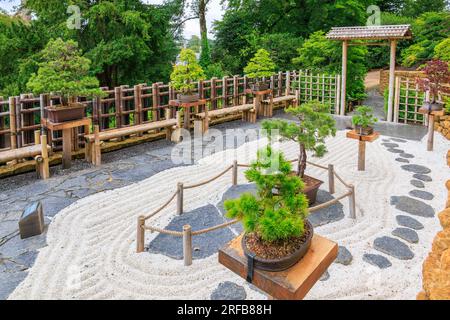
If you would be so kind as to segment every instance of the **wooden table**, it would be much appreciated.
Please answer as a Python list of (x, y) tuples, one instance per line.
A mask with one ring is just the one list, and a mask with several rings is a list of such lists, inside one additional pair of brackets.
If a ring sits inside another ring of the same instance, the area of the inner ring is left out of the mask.
[(431, 112), (427, 110), (421, 109), (419, 109), (419, 113), (426, 115), (428, 115), (428, 136), (427, 147), (427, 151), (433, 151), (434, 147), (434, 131), (435, 117), (439, 116), (443, 116), (445, 115), (445, 111), (444, 110), (438, 111), (433, 111)]
[(257, 117), (265, 114), (264, 110), (262, 110), (262, 105), (261, 101), (263, 100), (265, 95), (271, 95), (273, 94), (273, 90), (271, 89), (269, 89), (261, 91), (254, 91), (250, 89), (246, 89), (244, 93), (254, 95), (254, 103), (255, 109), (257, 113)]
[(188, 103), (184, 103), (178, 100), (170, 100), (169, 102), (169, 106), (172, 107), (181, 108), (183, 109), (184, 123), (184, 129), (189, 130), (190, 130), (191, 118), (191, 108), (196, 107), (205, 106), (205, 110), (207, 101), (203, 99), (202, 99), (195, 102)]
[[(294, 267), (282, 272), (268, 272), (254, 269), (253, 284), (274, 299), (287, 300), (302, 300), (310, 290), (326, 271), (336, 258), (338, 253), (338, 245), (331, 241), (316, 234), (312, 241), (311, 248), (302, 260), (300, 260)], [(219, 251), (219, 262), (226, 267), (241, 277), (246, 279), (247, 275), (247, 260), (244, 255), (241, 243), (242, 235), (233, 240), (224, 248)]]
[(380, 135), (378, 132), (374, 132), (373, 134), (369, 135), (362, 135), (358, 134), (355, 130), (351, 130), (353, 131), (347, 132), (347, 138), (354, 139), (359, 141), (358, 160), (358, 170), (361, 171), (365, 171), (365, 166), (366, 142), (370, 143), (378, 139)]
[(73, 144), (72, 132), (74, 128), (84, 127), (84, 134), (88, 135), (90, 131), (91, 119), (85, 118), (79, 120), (71, 121), (60, 123), (54, 123), (45, 118), (44, 117), (41, 121), (42, 126), (50, 131), (50, 134), (55, 131), (62, 131), (63, 137), (63, 153), (62, 164), (64, 169), (67, 169), (71, 167), (72, 154)]

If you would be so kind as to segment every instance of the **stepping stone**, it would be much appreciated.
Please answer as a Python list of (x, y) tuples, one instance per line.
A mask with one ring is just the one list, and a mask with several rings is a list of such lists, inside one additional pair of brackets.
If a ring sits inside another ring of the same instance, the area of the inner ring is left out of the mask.
[(398, 197), (394, 196), (391, 199), (391, 205), (395, 205), (396, 209), (417, 216), (428, 218), (432, 218), (435, 216), (435, 212), (433, 208), (429, 205), (419, 200), (414, 199), (406, 196), (402, 196)]
[(374, 244), (374, 248), (379, 251), (386, 254), (396, 258), (400, 260), (410, 260), (414, 258), (414, 254), (406, 244), (397, 239), (385, 236), (380, 238), (375, 239)]
[(412, 190), (414, 191), (410, 191), (409, 194), (411, 196), (422, 199), (422, 200), (426, 200), (430, 201), (434, 199), (434, 195), (428, 192), (419, 190)]
[(399, 147), (399, 145), (394, 143), (382, 143), (382, 145), (388, 148), (395, 148)]
[(412, 159), (416, 157), (415, 156), (411, 154), (405, 153), (401, 154), (400, 153), (400, 157), (408, 159)]
[(411, 172), (418, 174), (427, 174), (431, 173), (431, 170), (428, 168), (424, 166), (412, 164), (408, 165), (405, 165), (401, 167), (402, 169), (406, 171)]
[(364, 254), (363, 257), (363, 261), (364, 261), (370, 264), (378, 267), (381, 269), (386, 269), (392, 266), (392, 263), (385, 257), (380, 255), (372, 254)]
[(390, 139), (382, 139), (383, 142), (390, 142)]
[(211, 300), (246, 300), (247, 296), (246, 292), (244, 288), (244, 287), (238, 285), (232, 282), (227, 281), (227, 282), (220, 283), (218, 287), (212, 292), (211, 296)]
[(416, 230), (422, 230), (424, 229), (424, 225), (415, 219), (411, 217), (407, 216), (400, 215), (396, 217), (397, 223), (401, 226)]
[(422, 189), (425, 188), (425, 184), (422, 181), (418, 180), (411, 180), (411, 183), (414, 187)]
[(427, 175), (421, 174), (415, 174), (414, 173), (413, 178), (419, 180), (426, 182), (431, 182), (433, 181), (431, 177)]
[(349, 250), (345, 247), (343, 246), (339, 246), (338, 255), (335, 261), (335, 263), (338, 263), (343, 265), (346, 266), (350, 265), (353, 259), (353, 257)]
[(396, 161), (401, 163), (405, 163), (409, 164), (411, 162), (409, 160), (401, 158), (397, 158)]
[(320, 279), (321, 283), (322, 282), (329, 280), (330, 276), (330, 274), (327, 270), (322, 276)]
[(403, 154), (404, 152), (403, 150), (399, 149), (389, 148), (391, 149), (387, 149), (388, 152), (396, 154)]
[(406, 228), (396, 228), (391, 234), (402, 239), (410, 243), (415, 244), (419, 242), (419, 237), (416, 231)]
[(405, 143), (408, 141), (401, 139), (395, 138), (391, 138), (392, 141), (400, 143)]
[[(345, 218), (345, 214), (343, 205), (339, 202), (329, 207), (322, 209), (312, 213), (308, 217), (308, 219), (315, 228), (321, 226), (339, 221)], [(318, 192), (316, 205), (327, 202), (335, 198), (328, 192), (324, 190), (319, 189)]]

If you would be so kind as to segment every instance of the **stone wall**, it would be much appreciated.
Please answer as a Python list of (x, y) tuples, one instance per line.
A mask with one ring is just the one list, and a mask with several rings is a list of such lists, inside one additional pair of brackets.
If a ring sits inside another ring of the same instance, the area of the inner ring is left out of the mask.
[[(448, 197), (446, 205), (446, 209), (439, 214), (439, 217), (443, 230), (437, 234), (432, 247), (432, 251), (424, 263), (423, 268), (423, 291), (418, 295), (417, 299), (422, 300), (450, 300), (450, 179), (446, 184), (448, 191)], [(450, 150), (446, 158), (449, 160)]]
[[(380, 73), (380, 80), (379, 93), (384, 94), (385, 89), (387, 89), (389, 85), (389, 70), (381, 70)], [(423, 72), (419, 71), (398, 70), (395, 72), (395, 76), (405, 77), (408, 78), (413, 79), (417, 77), (423, 76)]]
[(447, 116), (440, 117), (436, 119), (435, 124), (435, 130), (439, 132), (445, 137), (449, 140), (450, 140), (450, 115), (445, 115)]

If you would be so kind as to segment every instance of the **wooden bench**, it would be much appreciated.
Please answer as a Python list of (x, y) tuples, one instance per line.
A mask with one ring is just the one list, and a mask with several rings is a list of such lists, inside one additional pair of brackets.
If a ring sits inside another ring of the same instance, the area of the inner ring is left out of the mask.
[(145, 132), (161, 129), (166, 129), (166, 139), (175, 142), (179, 142), (181, 134), (181, 123), (180, 114), (178, 111), (175, 119), (169, 119), (138, 125), (116, 129), (100, 132), (98, 125), (94, 126), (94, 134), (85, 135), (86, 146), (85, 148), (86, 160), (97, 166), (101, 165), (101, 142), (124, 137), (136, 134), (141, 134)]
[(51, 151), (51, 147), (47, 145), (47, 136), (43, 135), (40, 138), (38, 134), (35, 134), (36, 145), (30, 146), (0, 152), (0, 163), (6, 163), (23, 159), (29, 158), (33, 158), (36, 162), (36, 170), (40, 178), (45, 180), (50, 177), (49, 168), (49, 152)]
[(237, 106), (214, 110), (206, 110), (205, 112), (194, 115), (201, 121), (201, 128), (203, 133), (209, 130), (209, 124), (212, 119), (219, 118), (229, 115), (233, 114), (242, 113), (242, 120), (249, 122), (256, 123), (257, 119), (257, 115), (254, 104), (246, 104)]
[(273, 115), (273, 111), (274, 109), (283, 108), (287, 108), (288, 106), (292, 106), (296, 104), (297, 102), (297, 96), (293, 95), (286, 94), (285, 96), (282, 96), (274, 98), (270, 95), (270, 99), (263, 100), (262, 103), (264, 112), (264, 116), (268, 117), (272, 117)]

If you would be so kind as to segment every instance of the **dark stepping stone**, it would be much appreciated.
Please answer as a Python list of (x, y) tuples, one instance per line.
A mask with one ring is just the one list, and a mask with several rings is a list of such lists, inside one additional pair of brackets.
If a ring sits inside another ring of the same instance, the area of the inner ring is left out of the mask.
[(385, 257), (380, 255), (372, 254), (364, 254), (363, 257), (363, 261), (364, 261), (372, 265), (379, 267), (380, 269), (384, 269), (388, 268), (392, 266), (392, 263)]
[(433, 181), (431, 177), (427, 175), (421, 174), (415, 174), (414, 173), (413, 178), (419, 180), (426, 182), (431, 182)]
[(327, 270), (322, 276), (320, 279), (321, 283), (322, 282), (326, 281), (330, 279), (330, 274)]
[(427, 200), (430, 201), (434, 199), (434, 195), (428, 192), (419, 190), (414, 190), (410, 192), (409, 191), (409, 195), (414, 197), (419, 198), (423, 200)]
[(411, 162), (409, 160), (401, 158), (397, 158), (396, 161), (401, 163), (405, 163), (409, 164)]
[(417, 216), (428, 218), (432, 218), (435, 216), (435, 212), (433, 208), (429, 205), (419, 200), (414, 199), (406, 196), (402, 196), (398, 197), (394, 196), (391, 199), (391, 205), (395, 205), (396, 209)]
[[(195, 209), (191, 212), (185, 213), (183, 215), (174, 217), (165, 230), (178, 231), (182, 231), (184, 225), (191, 225), (193, 231), (197, 231), (216, 226), (225, 223), (226, 221), (215, 207), (210, 205)], [(235, 237), (234, 233), (229, 228), (226, 228), (193, 237), (192, 244), (193, 248), (197, 248), (197, 250), (193, 250), (193, 259), (203, 259), (213, 255), (221, 248)], [(161, 254), (177, 260), (183, 260), (183, 249), (182, 238), (164, 234), (160, 234), (150, 243), (148, 251), (152, 253)]]
[[(341, 220), (345, 218), (345, 214), (343, 205), (339, 202), (329, 207), (319, 210), (309, 215), (308, 219), (314, 227), (317, 227), (336, 222)], [(316, 204), (313, 205), (318, 205), (333, 200), (334, 198), (329, 192), (319, 189), (318, 191)]]
[(237, 301), (246, 300), (247, 296), (245, 289), (243, 287), (231, 282), (227, 281), (227, 282), (220, 283), (218, 287), (215, 289), (211, 295), (211, 300), (235, 300)]
[(396, 228), (391, 234), (402, 239), (410, 243), (415, 244), (419, 242), (419, 237), (416, 231), (413, 230), (408, 228)]
[(414, 187), (422, 189), (426, 187), (425, 186), (424, 182), (423, 182), (419, 180), (411, 180), (411, 183)]
[(406, 171), (411, 172), (418, 174), (427, 174), (431, 173), (431, 170), (428, 168), (424, 166), (412, 164), (408, 165), (405, 165), (401, 167), (402, 169)]
[(400, 157), (407, 159), (411, 159), (415, 158), (415, 156), (411, 154), (405, 153), (401, 154), (400, 153)]
[(395, 148), (399, 147), (399, 145), (394, 143), (382, 143), (382, 145), (388, 148)]
[(339, 246), (338, 255), (335, 261), (335, 263), (338, 263), (346, 266), (350, 265), (353, 259), (353, 257), (349, 250), (345, 247), (343, 246)]
[(395, 138), (391, 138), (392, 141), (399, 143), (405, 143), (408, 141), (401, 139)]
[(406, 244), (397, 239), (385, 236), (380, 238), (375, 239), (374, 244), (374, 248), (379, 251), (401, 260), (410, 260), (414, 258), (414, 254)]
[(413, 218), (408, 216), (407, 216), (400, 215), (396, 217), (397, 223), (401, 226), (416, 230), (420, 230), (424, 229), (424, 226), (420, 222)]
[(389, 148), (391, 149), (387, 149), (388, 152), (396, 154), (403, 154), (404, 152), (403, 150), (399, 149)]
[(389, 143), (390, 141), (390, 139), (382, 139), (382, 142), (385, 142)]

